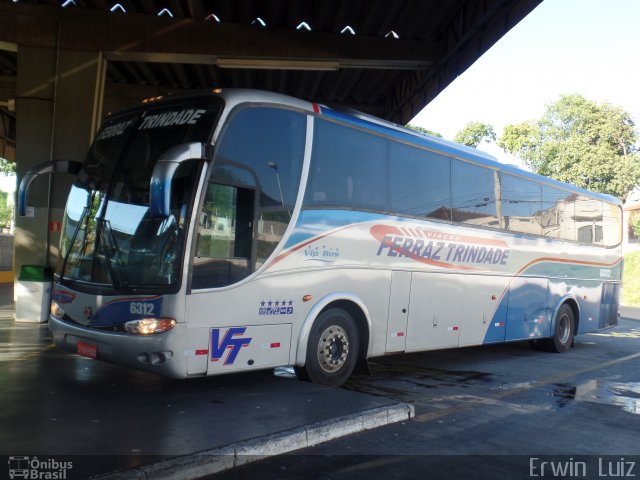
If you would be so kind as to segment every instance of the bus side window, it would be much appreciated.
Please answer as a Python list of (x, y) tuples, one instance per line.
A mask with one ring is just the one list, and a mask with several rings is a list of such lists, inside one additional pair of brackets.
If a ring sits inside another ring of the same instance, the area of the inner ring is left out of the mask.
[(542, 208), (539, 216), (542, 229), (542, 235), (548, 237), (566, 240), (576, 240), (575, 226), (574, 222), (575, 212), (575, 194), (542, 184)]
[(390, 207), (393, 212), (422, 218), (426, 217), (444, 220), (451, 220), (451, 204), (450, 185), (451, 159), (444, 155), (399, 143), (390, 143), (389, 153), (391, 166), (389, 174)]
[(388, 165), (386, 140), (378, 136), (341, 125), (319, 119), (315, 121), (314, 142), (309, 180), (304, 204), (316, 207), (331, 206), (373, 210), (386, 209), (388, 204), (386, 178)]
[(494, 178), (494, 171), (480, 166), (457, 160), (452, 160), (451, 192), (452, 206), (452, 221), (495, 228), (499, 228), (496, 206)]
[(253, 189), (209, 183), (204, 204), (199, 214), (199, 221), (196, 250), (194, 261), (192, 288), (212, 288), (226, 286), (245, 278), (251, 272), (251, 258), (255, 193)]
[(505, 228), (510, 231), (538, 235), (542, 235), (542, 227), (540, 221), (540, 214), (542, 207), (541, 185), (523, 178), (502, 173), (501, 178), (502, 206), (502, 213), (504, 217), (505, 224)]
[(603, 241), (605, 246), (611, 247), (619, 244), (622, 239), (621, 235), (622, 231), (622, 222), (620, 214), (619, 207), (607, 203), (603, 203)]
[(231, 115), (218, 141), (203, 205), (198, 218), (196, 247), (193, 258), (192, 289), (213, 288), (231, 285), (240, 281), (260, 268), (274, 252), (282, 239), (291, 219), (298, 191), (304, 153), (306, 133), (306, 116), (300, 112), (266, 107), (241, 107)]
[(582, 243), (591, 244), (603, 244), (603, 202), (583, 195), (578, 195), (575, 204), (575, 219), (577, 234), (577, 240)]

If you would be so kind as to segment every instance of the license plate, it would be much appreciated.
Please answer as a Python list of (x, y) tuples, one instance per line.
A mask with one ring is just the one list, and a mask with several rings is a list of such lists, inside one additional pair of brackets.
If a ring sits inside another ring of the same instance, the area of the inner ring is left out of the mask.
[(95, 359), (97, 358), (97, 346), (95, 345), (85, 343), (81, 341), (77, 341), (77, 354), (90, 358)]

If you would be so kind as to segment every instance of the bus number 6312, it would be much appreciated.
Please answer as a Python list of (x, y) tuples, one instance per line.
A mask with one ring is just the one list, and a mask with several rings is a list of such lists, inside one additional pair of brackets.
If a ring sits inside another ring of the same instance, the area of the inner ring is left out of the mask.
[(136, 315), (154, 315), (154, 304), (150, 303), (136, 302), (130, 302), (130, 313)]

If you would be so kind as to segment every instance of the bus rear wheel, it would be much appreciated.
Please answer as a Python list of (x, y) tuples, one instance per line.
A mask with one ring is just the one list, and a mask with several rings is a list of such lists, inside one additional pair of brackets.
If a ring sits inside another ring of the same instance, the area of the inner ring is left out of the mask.
[(301, 368), (296, 368), (299, 378), (330, 387), (337, 387), (346, 381), (352, 373), (357, 361), (357, 357), (359, 349), (359, 341), (357, 328), (352, 316), (345, 310), (338, 308), (332, 308), (321, 313), (316, 320), (311, 330), (308, 341), (305, 366)]
[(543, 340), (543, 345), (545, 349), (552, 352), (561, 353), (567, 351), (573, 344), (575, 333), (575, 322), (573, 310), (569, 305), (563, 304), (558, 311), (554, 324), (554, 328), (553, 337)]

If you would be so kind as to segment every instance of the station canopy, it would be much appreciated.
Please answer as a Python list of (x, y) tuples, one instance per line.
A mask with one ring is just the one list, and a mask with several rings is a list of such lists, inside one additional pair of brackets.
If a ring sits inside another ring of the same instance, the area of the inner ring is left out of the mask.
[(108, 62), (105, 91), (127, 88), (142, 92), (145, 88), (169, 92), (205, 88), (254, 88), (278, 92), (328, 105), (359, 110), (405, 125), (450, 83), (542, 1), (537, 0), (139, 0), (13, 0), (0, 5), (0, 103), (6, 112), (16, 80), (19, 45), (103, 52)]

